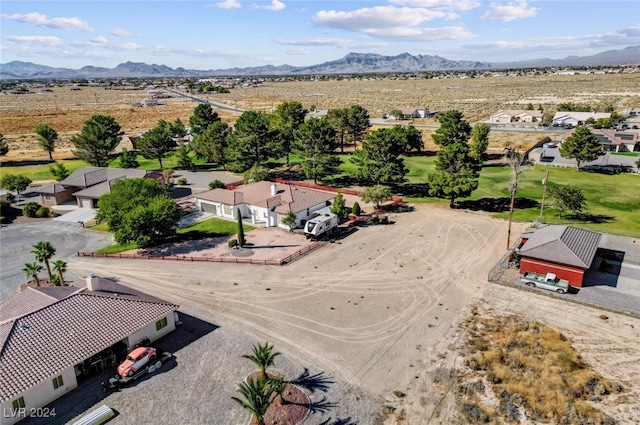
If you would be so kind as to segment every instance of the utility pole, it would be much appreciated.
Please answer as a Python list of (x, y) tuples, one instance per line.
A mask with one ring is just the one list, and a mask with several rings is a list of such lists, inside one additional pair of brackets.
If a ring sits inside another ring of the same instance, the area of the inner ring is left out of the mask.
[(541, 205), (540, 214), (538, 218), (538, 222), (542, 224), (543, 216), (543, 212), (545, 197), (548, 182), (549, 174), (549, 170), (548, 170), (545, 177), (542, 182), (543, 184), (543, 191)]

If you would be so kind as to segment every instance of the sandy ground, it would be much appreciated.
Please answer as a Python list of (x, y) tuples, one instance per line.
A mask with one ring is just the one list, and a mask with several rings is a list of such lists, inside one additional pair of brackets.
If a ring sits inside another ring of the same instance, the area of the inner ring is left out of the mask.
[[(198, 341), (200, 351), (189, 368), (204, 368), (205, 358), (234, 358), (250, 350), (246, 342), (270, 341), (293, 365), (323, 372), (335, 382), (324, 396), (335, 403), (330, 414), (360, 424), (384, 423), (378, 418), (388, 404), (397, 410), (383, 422), (409, 424), (450, 423), (452, 407), (432, 380), (439, 370), (453, 368), (459, 360), (455, 348), (463, 338), (458, 326), (475, 303), (482, 301), (497, 314), (517, 314), (540, 321), (567, 334), (583, 357), (606, 378), (623, 383), (627, 404), (609, 398), (599, 406), (623, 423), (637, 423), (640, 374), (640, 320), (608, 313), (609, 320), (599, 319), (601, 311), (486, 282), (488, 272), (505, 251), (507, 223), (482, 213), (452, 211), (441, 205), (420, 205), (413, 212), (391, 215), (395, 225), (365, 227), (336, 244), (329, 244), (286, 267), (78, 258), (69, 261), (70, 274), (83, 275), (90, 273), (121, 279), (124, 283), (181, 305), (181, 310), (220, 327), (211, 338)], [(228, 391), (211, 391), (198, 409), (224, 413), (223, 423), (245, 424), (249, 417), (230, 402)], [(212, 388), (223, 387), (246, 371), (221, 369), (207, 379)], [(186, 394), (162, 394), (167, 403), (158, 403), (149, 414), (162, 420), (162, 404), (175, 404), (195, 390), (185, 389)], [(131, 423), (133, 412), (120, 416), (114, 423)], [(180, 367), (185, 367), (185, 359), (171, 372), (181, 380)], [(185, 419), (189, 423), (202, 423), (195, 414)], [(518, 234), (525, 224), (515, 224), (512, 234)], [(407, 395), (399, 398), (392, 393), (397, 389)]]

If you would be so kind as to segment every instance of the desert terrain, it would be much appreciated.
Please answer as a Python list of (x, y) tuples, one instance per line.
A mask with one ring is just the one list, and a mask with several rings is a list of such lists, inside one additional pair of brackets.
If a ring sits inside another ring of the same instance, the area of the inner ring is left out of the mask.
[[(95, 274), (112, 277), (180, 305), (180, 310), (220, 327), (224, 334), (214, 332), (198, 345), (197, 370), (190, 387), (179, 394), (163, 394), (160, 401), (152, 398), (141, 413), (131, 410), (113, 423), (128, 423), (142, 414), (162, 418), (164, 406), (174, 407), (207, 389), (207, 401), (197, 409), (223, 415), (225, 423), (244, 424), (247, 419), (229, 398), (236, 375), (232, 360), (244, 352), (237, 342), (243, 338), (255, 342), (268, 340), (293, 364), (321, 373), (333, 382), (327, 394), (311, 395), (316, 401), (322, 396), (335, 404), (325, 416), (312, 416), (309, 423), (320, 423), (327, 418), (349, 418), (352, 424), (433, 424), (469, 423), (458, 406), (458, 377), (471, 374), (462, 358), (470, 331), (463, 326), (476, 309), (483, 315), (501, 318), (513, 315), (550, 326), (563, 334), (591, 368), (609, 381), (621, 384), (623, 392), (602, 396), (602, 400), (591, 405), (623, 424), (638, 424), (637, 407), (640, 397), (640, 320), (607, 312), (607, 319), (600, 318), (602, 311), (487, 282), (487, 273), (504, 252), (507, 223), (484, 214), (451, 210), (439, 205), (418, 205), (413, 212), (392, 214), (393, 225), (362, 228), (336, 244), (330, 244), (284, 267), (78, 258), (69, 258), (70, 272), (76, 275)], [(179, 367), (157, 378), (163, 380), (180, 379), (192, 367), (187, 349), (175, 353)], [(104, 400), (117, 408), (143, 389), (133, 388), (124, 397), (116, 394)], [(188, 402), (178, 410), (193, 423), (204, 423), (196, 416), (190, 417)], [(541, 423), (522, 416), (521, 424)], [(487, 406), (498, 405), (496, 400), (488, 399)], [(518, 224), (516, 234), (526, 225)], [(227, 364), (224, 374), (217, 370)]]
[[(546, 111), (555, 111), (559, 103), (568, 102), (605, 110), (608, 105), (619, 111), (640, 105), (640, 74), (615, 74), (565, 75), (522, 75), (469, 78), (413, 79), (366, 79), (301, 81), (265, 81), (254, 87), (240, 87), (231, 89), (229, 94), (202, 94), (201, 98), (235, 107), (239, 110), (255, 109), (271, 112), (283, 101), (298, 100), (307, 108), (327, 109), (346, 107), (357, 103), (368, 110), (372, 118), (402, 107), (427, 107), (430, 111), (461, 110), (469, 122), (485, 120), (499, 109), (524, 109), (530, 104), (537, 109), (541, 107)], [(47, 92), (41, 93), (34, 87), (29, 94), (0, 94), (0, 131), (8, 141), (10, 151), (0, 162), (48, 158), (37, 145), (33, 129), (38, 122), (47, 123), (59, 133), (59, 139), (54, 158), (59, 159), (72, 157), (69, 138), (80, 131), (84, 123), (93, 113), (106, 114), (115, 117), (126, 135), (135, 135), (154, 126), (159, 119), (172, 121), (179, 117), (186, 125), (197, 103), (192, 100), (177, 96), (159, 100), (166, 105), (151, 107), (131, 107), (132, 103), (141, 102), (148, 97), (145, 90), (115, 90), (96, 87), (83, 87), (72, 91), (69, 86), (54, 86)], [(491, 146), (500, 147), (507, 143), (526, 145), (537, 142), (542, 136), (533, 131), (528, 133), (492, 132), (490, 136)], [(430, 137), (432, 129), (422, 129), (426, 150), (435, 149)], [(218, 110), (222, 119), (231, 123), (235, 121), (237, 113)], [(416, 119), (414, 124), (437, 125), (434, 119)]]

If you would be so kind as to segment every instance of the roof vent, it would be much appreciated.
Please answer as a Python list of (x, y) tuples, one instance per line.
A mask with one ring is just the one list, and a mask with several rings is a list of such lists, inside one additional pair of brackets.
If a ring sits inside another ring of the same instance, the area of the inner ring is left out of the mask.
[(276, 183), (272, 183), (271, 186), (271, 196), (275, 196), (277, 193), (277, 187)]
[(86, 277), (87, 289), (90, 291), (96, 291), (100, 290), (99, 279), (98, 277), (92, 274), (91, 274)]

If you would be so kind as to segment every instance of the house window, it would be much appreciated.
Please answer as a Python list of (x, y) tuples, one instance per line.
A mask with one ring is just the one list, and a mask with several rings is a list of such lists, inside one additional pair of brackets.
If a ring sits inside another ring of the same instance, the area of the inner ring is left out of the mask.
[(12, 401), (12, 406), (14, 410), (21, 408), (25, 408), (25, 405), (24, 398), (22, 397)]
[(163, 328), (167, 326), (167, 318), (165, 317), (160, 320), (156, 322), (156, 330), (158, 331)]
[(45, 198), (45, 200), (49, 201), (51, 198), (49, 195), (46, 195)]
[(54, 378), (53, 380), (53, 384), (54, 390), (63, 386), (63, 379), (61, 375), (59, 376)]

